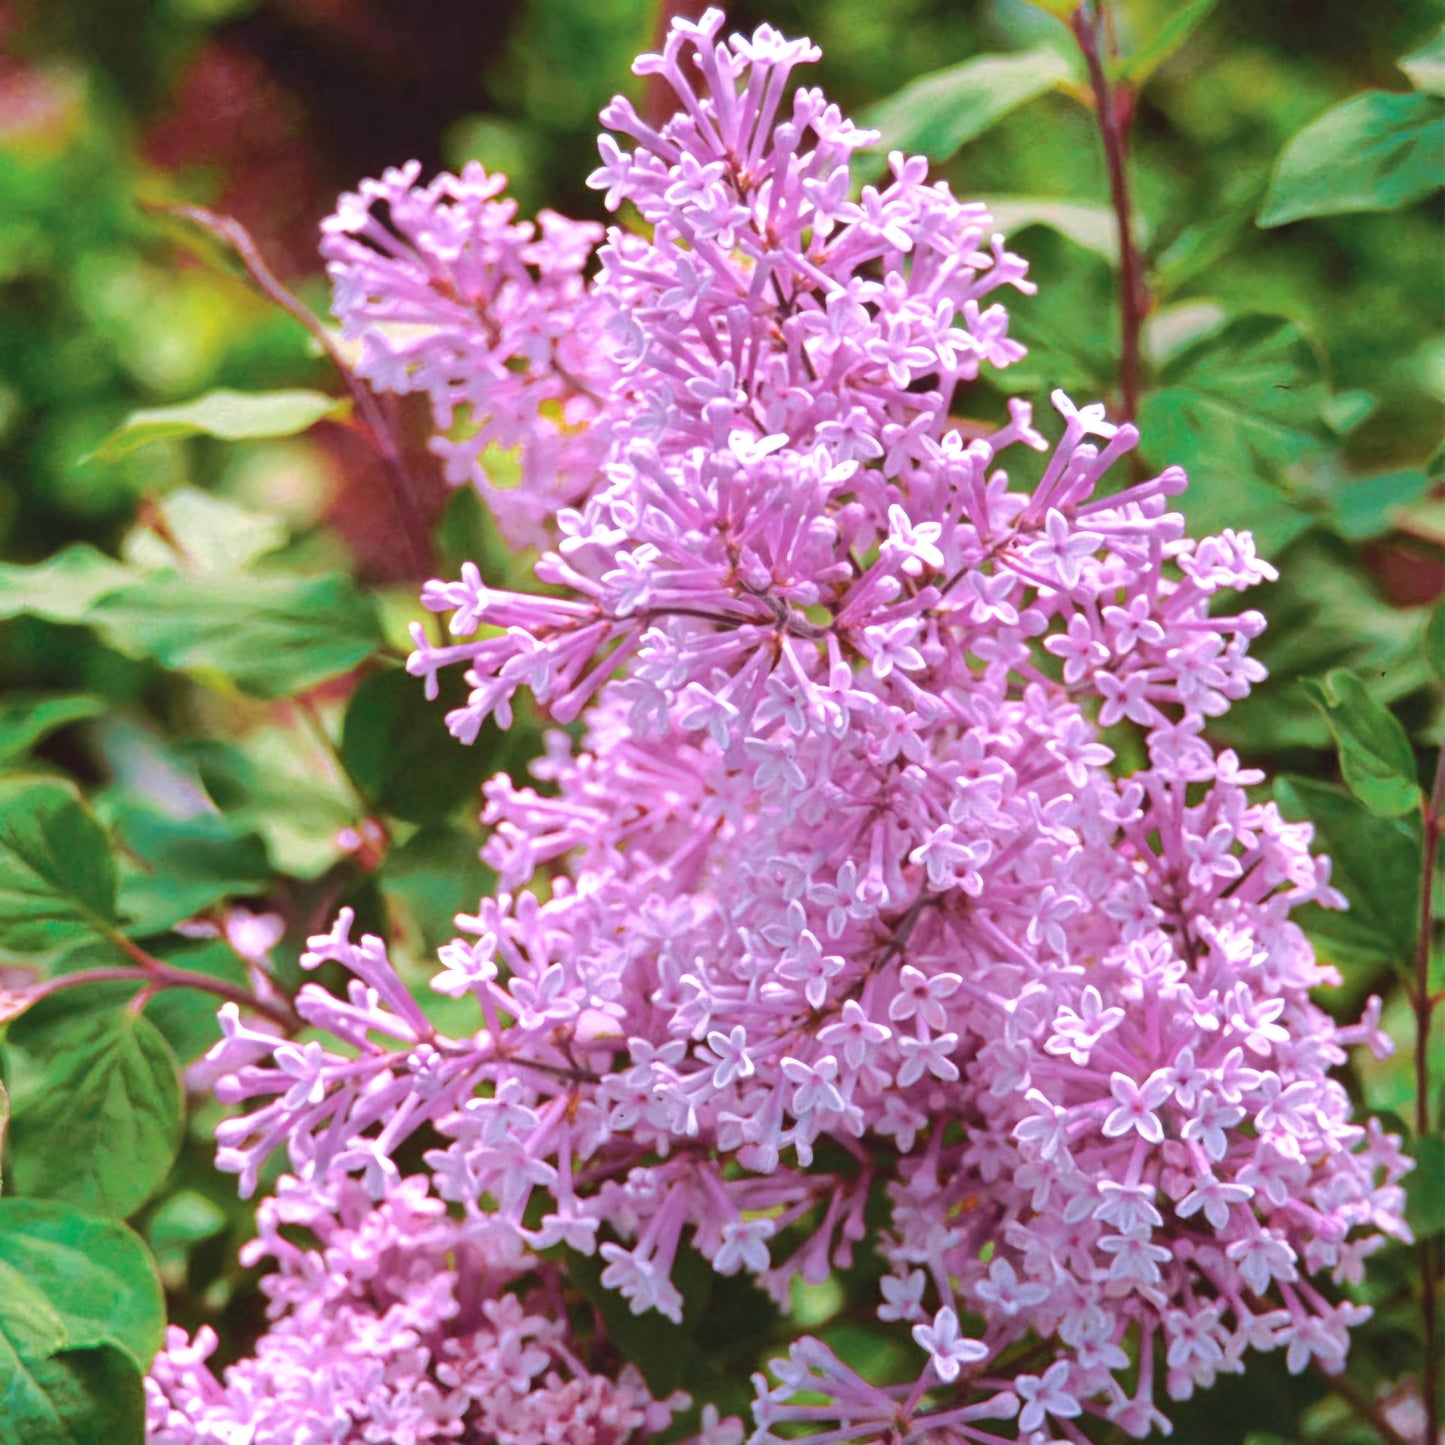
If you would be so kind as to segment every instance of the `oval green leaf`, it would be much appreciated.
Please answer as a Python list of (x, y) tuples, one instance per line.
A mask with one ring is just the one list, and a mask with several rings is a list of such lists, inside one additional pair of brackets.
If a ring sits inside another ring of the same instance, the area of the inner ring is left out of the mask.
[(120, 1222), (90, 1216), (68, 1205), (45, 1200), (0, 1198), (0, 1261), (10, 1265), (43, 1294), (63, 1325), (67, 1345), (79, 1347), (111, 1342), (125, 1349), (144, 1370), (162, 1344), (166, 1320), (162, 1288), (149, 1253), (139, 1236)]
[(1384, 707), (1373, 699), (1353, 672), (1337, 668), (1322, 678), (1303, 679), (1300, 683), (1325, 718), (1337, 742), (1342, 775), (1347, 786), (1372, 812), (1385, 817), (1398, 817), (1418, 808), (1421, 797), (1414, 754), (1401, 723)]
[(18, 1195), (65, 1201), (92, 1213), (123, 1219), (140, 1207), (163, 1182), (178, 1151), (183, 1127), (183, 1101), (176, 1062), (168, 1044), (149, 1020), (132, 1012), (113, 987), (94, 986), (57, 993), (42, 1000), (8, 1027), (7, 1050), (24, 1066), (16, 1070), (9, 1143), (10, 1183)]
[(1342, 789), (1308, 779), (1279, 777), (1273, 788), (1281, 812), (1290, 822), (1309, 821), (1315, 825), (1315, 849), (1328, 855), (1332, 861), (1331, 882), (1351, 903), (1348, 912), (1329, 911), (1308, 904), (1295, 917), (1311, 936), (1335, 953), (1357, 961), (1406, 967), (1413, 955), (1417, 938), (1422, 850), (1421, 833), (1406, 820), (1382, 818), (1371, 813)]
[(0, 948), (16, 954), (58, 956), (83, 941), (106, 938), (115, 923), (116, 876), (110, 843), (104, 829), (68, 785), (56, 781), (23, 779), (0, 784)]
[(1445, 101), (1430, 95), (1368, 91), (1335, 106), (1291, 140), (1277, 161), (1257, 224), (1267, 228), (1310, 217), (1354, 212), (1392, 210), (1420, 200), (1445, 184)]
[(32, 1360), (17, 1356), (0, 1334), (0, 1445), (142, 1445), (145, 1433), (145, 1399), (141, 1372), (128, 1354), (111, 1344), (67, 1350)]

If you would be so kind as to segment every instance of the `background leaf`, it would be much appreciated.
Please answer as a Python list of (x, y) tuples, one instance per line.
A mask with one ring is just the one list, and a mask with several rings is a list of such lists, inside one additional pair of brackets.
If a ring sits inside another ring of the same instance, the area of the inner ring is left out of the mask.
[(882, 132), (878, 149), (884, 152), (897, 148), (941, 162), (951, 156), (964, 144), (982, 134), (1010, 112), (1074, 77), (1078, 66), (1061, 51), (1047, 46), (1014, 54), (981, 56), (919, 78), (864, 114), (862, 124)]
[(93, 986), (47, 996), (8, 1027), (5, 1052), (16, 1067), (10, 1136), (10, 1181), (18, 1194), (66, 1201), (88, 1211), (125, 1219), (149, 1198), (164, 1179), (179, 1147), (183, 1120), (182, 1099), (176, 1060), (151, 1021), (134, 1013), (113, 987)]
[(1250, 527), (1263, 551), (1271, 555), (1310, 525), (1311, 518), (1284, 489), (1292, 468), (1323, 446), (1317, 420), (1325, 393), (1319, 357), (1296, 324), (1282, 317), (1261, 314), (1241, 316), (1184, 350), (1165, 365), (1158, 378), (1159, 389), (1146, 396), (1140, 410), (1140, 425), (1148, 457), (1160, 465), (1172, 461), (1184, 466), (1192, 484), (1183, 502), (1195, 532), (1214, 532), (1226, 527)]
[(42, 563), (24, 566), (0, 565), (0, 620), (28, 614), (59, 622), (80, 623), (96, 599), (136, 579), (136, 573), (84, 543), (67, 547)]
[(217, 812), (201, 812), (181, 819), (145, 809), (131, 809), (123, 814), (117, 826), (117, 837), (126, 850), (117, 906), (130, 931), (138, 935), (162, 932), (227, 898), (265, 892), (273, 875), (264, 842), (256, 833), (239, 830)]
[(1445, 183), (1445, 102), (1434, 96), (1371, 91), (1356, 96), (1332, 108), (1293, 139), (1278, 159), (1257, 223), (1263, 227), (1275, 227), (1304, 218), (1352, 212), (1396, 209), (1425, 197)]
[[(19, 1383), (30, 1390), (22, 1394), (19, 1412), (0, 1417), (0, 1445), (142, 1445), (145, 1428), (145, 1400), (141, 1375), (132, 1357), (112, 1344), (67, 1350), (29, 1364)], [(0, 1391), (4, 1390), (5, 1363), (0, 1359)]]
[(1216, 7), (1218, 0), (1188, 0), (1175, 8), (1165, 23), (1149, 38), (1128, 55), (1110, 67), (1112, 80), (1137, 87), (1145, 84), (1154, 71), (1180, 49)]
[(1332, 860), (1331, 883), (1349, 898), (1349, 911), (1339, 912), (1310, 905), (1295, 916), (1315, 940), (1354, 959), (1404, 966), (1413, 955), (1418, 929), (1421, 841), (1419, 830), (1403, 821), (1375, 816), (1342, 789), (1296, 776), (1276, 778), (1273, 793), (1283, 815), (1291, 821), (1311, 821), (1315, 827), (1314, 851), (1327, 854)]
[(249, 576), (226, 579), (162, 574), (112, 593), (90, 609), (89, 617), (107, 641), (126, 653), (154, 658), (166, 668), (225, 678), (242, 691), (264, 699), (291, 696), (358, 665), (376, 649), (381, 639), (374, 603), (348, 578), (340, 575), (306, 578)]
[(0, 703), (0, 763), (17, 758), (53, 731), (70, 723), (98, 716), (106, 710), (106, 703), (99, 697), (83, 694), (32, 694), (11, 696)]
[(477, 748), (459, 748), (445, 726), (446, 711), (463, 703), (467, 690), (464, 681), (453, 677), (444, 689), (448, 695), (429, 702), (419, 681), (398, 667), (376, 672), (362, 682), (347, 706), (339, 752), (350, 776), (377, 809), (411, 822), (437, 821), (465, 807), (474, 813), (480, 810), (480, 785), (499, 769), (498, 749), (506, 740), (490, 722)]
[(1423, 46), (1402, 58), (1398, 63), (1417, 90), (1438, 96), (1445, 93), (1445, 25)]
[(348, 409), (349, 402), (317, 392), (297, 389), (260, 393), (246, 393), (219, 388), (184, 404), (133, 411), (93, 454), (98, 459), (112, 462), (139, 448), (160, 441), (202, 435), (229, 441), (253, 440), (291, 436), (307, 430), (323, 418), (340, 415)]
[(144, 570), (192, 568), (203, 573), (233, 574), (242, 571), (254, 560), (285, 545), (289, 535), (287, 525), (274, 515), (257, 512), (193, 488), (181, 488), (162, 497), (155, 505), (157, 516), (154, 524), (137, 526), (127, 537), (121, 552), (126, 561)]

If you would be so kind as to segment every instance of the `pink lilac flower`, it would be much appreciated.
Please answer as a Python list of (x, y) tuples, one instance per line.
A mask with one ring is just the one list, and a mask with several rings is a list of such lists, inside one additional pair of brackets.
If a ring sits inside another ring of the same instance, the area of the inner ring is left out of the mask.
[[(1055, 393), (1062, 431), (1051, 449), (1022, 401), (996, 432), (964, 436), (949, 417), (981, 370), (1019, 359), (997, 291), (1032, 289), (983, 206), (961, 202), (914, 157), (890, 156), (890, 180), (849, 200), (848, 159), (874, 139), (791, 74), (818, 53), (767, 28), (728, 39), (712, 9), (637, 65), (677, 94), (677, 114), (655, 127), (620, 98), (608, 107), (595, 186), (642, 218), (646, 232), (517, 222), (497, 180), (476, 169), (422, 186), (411, 167), (345, 196), (325, 235), (339, 315), (374, 386), (429, 394), (455, 476), (480, 484), (505, 533), (538, 545), (537, 591), (502, 589), (473, 566), (425, 588), (422, 605), (450, 616), (445, 644), (418, 626), (410, 670), (434, 692), (442, 668), (462, 667), (471, 693), (446, 722), (468, 744), (524, 690), (556, 730), (528, 785), (502, 774), (485, 787), (486, 858), (500, 881), (443, 951), (434, 987), (477, 1004), (473, 1032), (442, 1035), (348, 913), (302, 959), (349, 975), (343, 994), (308, 983), (295, 1006), (327, 1044), (297, 1047), (228, 1016), (209, 1065), (236, 1114), (218, 1128), (219, 1160), (250, 1192), (274, 1149), (289, 1150), (297, 1209), (368, 1198), (364, 1240), (379, 1259), (414, 1231), (395, 1151), (424, 1130), (430, 1193), (454, 1208), (445, 1225), (501, 1272), (562, 1241), (605, 1260), (603, 1280), (637, 1309), (683, 1318), (673, 1269), (684, 1248), (786, 1301), (793, 1279), (820, 1282), (866, 1238), (886, 1264), (877, 1313), (914, 1351), (914, 1386), (871, 1384), (806, 1335), (754, 1377), (756, 1445), (800, 1424), (838, 1442), (904, 1428), (949, 1443), (982, 1438), (974, 1422), (1015, 1418), (1025, 1439), (1090, 1409), (1138, 1437), (1163, 1427), (1154, 1362), (1172, 1399), (1260, 1349), (1338, 1369), (1360, 1310), (1333, 1302), (1326, 1272), (1348, 1278), (1384, 1234), (1406, 1239), (1398, 1139), (1354, 1123), (1330, 1069), (1350, 1043), (1378, 1046), (1377, 1014), (1341, 1030), (1309, 996), (1332, 979), (1289, 914), (1304, 903), (1340, 906), (1309, 832), (1248, 791), (1259, 777), (1208, 743), (1203, 726), (1264, 675), (1247, 653), (1263, 619), (1225, 599), (1275, 575), (1244, 532), (1193, 540), (1171, 505), (1184, 473), (1113, 481), (1139, 432)], [(501, 1286), (423, 1362), (461, 1282), (395, 1314), (391, 1294), (345, 1317), (407, 1358), (375, 1429), (448, 1432), (500, 1378), (590, 1401), (642, 1387), (559, 1364), (563, 1324)], [(157, 1421), (241, 1418), (265, 1352), (218, 1386), (179, 1340), (151, 1379)], [(273, 1409), (324, 1411), (308, 1390), (367, 1391), (370, 1355), (329, 1376), (306, 1339)], [(1143, 731), (1148, 762), (1129, 772), (1098, 733), (1125, 721)], [(280, 1252), (286, 1316), (305, 1321), (301, 1261)], [(1010, 481), (1018, 446), (1050, 451), (1034, 488)], [(489, 488), (480, 468), (515, 450), (521, 484)], [(1037, 1374), (1008, 1375), (1021, 1340)]]

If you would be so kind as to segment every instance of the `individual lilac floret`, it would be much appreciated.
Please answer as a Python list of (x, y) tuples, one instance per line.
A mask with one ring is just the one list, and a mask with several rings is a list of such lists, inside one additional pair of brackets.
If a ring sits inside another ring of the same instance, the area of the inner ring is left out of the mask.
[[(338, 1043), (292, 1045), (230, 1020), (210, 1066), (228, 1071), (222, 1097), (251, 1108), (218, 1130), (222, 1163), (253, 1187), (265, 1156), (284, 1143), (307, 1188), (369, 1194), (380, 1220), (403, 1189), (395, 1151), (424, 1129), (431, 1190), (502, 1261), (557, 1247), (600, 1257), (602, 1280), (637, 1310), (684, 1318), (674, 1268), (685, 1249), (789, 1302), (794, 1281), (821, 1283), (866, 1238), (887, 1265), (876, 1313), (913, 1355), (914, 1381), (882, 1387), (805, 1337), (755, 1378), (756, 1445), (807, 1427), (831, 1442), (913, 1434), (948, 1445), (997, 1439), (998, 1419), (1032, 1442), (1090, 1413), (1138, 1437), (1168, 1426), (1158, 1399), (1183, 1399), (1258, 1350), (1284, 1349), (1288, 1369), (1340, 1369), (1359, 1309), (1339, 1295), (1386, 1235), (1406, 1239), (1398, 1139), (1352, 1122), (1346, 1090), (1328, 1076), (1353, 1044), (1381, 1047), (1377, 1010), (1341, 1029), (1310, 998), (1333, 979), (1289, 915), (1306, 902), (1340, 906), (1310, 834), (1250, 790), (1262, 780), (1203, 730), (1264, 676), (1249, 650), (1264, 618), (1224, 598), (1274, 578), (1247, 532), (1192, 539), (1170, 501), (1186, 484), (1179, 468), (1130, 481), (1113, 474), (1139, 434), (1058, 392), (1052, 448), (1019, 401), (997, 430), (952, 419), (958, 388), (1019, 356), (994, 290), (1028, 285), (982, 207), (961, 203), (915, 159), (893, 156), (891, 182), (850, 198), (847, 159), (871, 139), (789, 75), (817, 53), (768, 29), (726, 41), (711, 10), (638, 65), (677, 92), (678, 115), (656, 128), (614, 101), (594, 183), (644, 218), (647, 234), (611, 229), (585, 282), (582, 232), (566, 232), (565, 260), (522, 257), (509, 210), (480, 173), (417, 190), (410, 171), (346, 201), (329, 234), (340, 311), (380, 384), (431, 391), (443, 425), (464, 400), (487, 442), (521, 449), (523, 485), (489, 495), (503, 525), (543, 540), (535, 592), (498, 589), (472, 564), (422, 593), (452, 632), (440, 647), (418, 626), (414, 675), (463, 666), (471, 692), (447, 723), (467, 743), (490, 717), (507, 726), (519, 688), (557, 724), (531, 787), (502, 774), (486, 787), (487, 859), (500, 883), (442, 952), (436, 989), (477, 1003), (476, 1032), (452, 1039), (434, 1031), (372, 937), (353, 942), (349, 914), (307, 954), (351, 975), (344, 997), (308, 984), (297, 1011)], [(157, 1373), (175, 1411), (200, 1410), (216, 1387), (173, 1364)], [(1031, 489), (1008, 474), (1018, 445), (1050, 452)]]

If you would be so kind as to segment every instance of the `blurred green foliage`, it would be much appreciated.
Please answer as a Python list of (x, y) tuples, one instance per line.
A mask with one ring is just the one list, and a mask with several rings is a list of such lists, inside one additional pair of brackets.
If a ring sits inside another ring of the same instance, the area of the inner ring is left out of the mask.
[[(325, 314), (314, 227), (341, 189), (415, 152), (429, 169), (474, 157), (509, 173), (522, 206), (601, 216), (582, 180), (593, 161), (596, 111), (619, 86), (650, 101), (626, 67), (659, 31), (657, 0), (438, 0), (400, 8), (372, 0), (29, 0), (0, 10), (0, 774), (0, 988), (13, 991), (76, 968), (128, 968), (131, 945), (211, 987), (287, 994), (302, 941), (345, 903), (393, 942), (431, 1010), (452, 1006), (424, 990), (428, 955), (490, 882), (478, 859), (478, 785), (497, 768), (521, 769), (540, 744), (531, 721), (461, 750), (400, 665), (420, 577), (391, 541), (395, 502), (329, 367), (302, 326), (257, 294), (226, 253), (139, 204), (186, 200), (238, 215), (297, 294)], [(1342, 971), (1341, 1011), (1379, 991), (1397, 1055), (1352, 1062), (1349, 1084), (1422, 1158), (1411, 1216), (1439, 1254), (1445, 1246), (1438, 1197), (1445, 1034), (1430, 1045), (1435, 1133), (1416, 1134), (1409, 973), (1420, 882), (1419, 788), (1445, 732), (1445, 498), (1442, 494), (1441, 6), (1433, 1), (1114, 0), (1112, 79), (1133, 89), (1131, 180), (1150, 307), (1143, 331), (1145, 456), (1188, 467), (1195, 528), (1252, 527), (1282, 576), (1264, 595), (1270, 681), (1218, 723), (1215, 736), (1270, 772), (1285, 815), (1313, 821), (1354, 911), (1305, 918), (1320, 954)], [(0, 1209), (0, 1325), (36, 1420), (59, 1399), (117, 1445), (136, 1438), (136, 1389), (157, 1328), (133, 1274), (158, 1269), (172, 1320), (218, 1327), (223, 1360), (248, 1349), (263, 1322), (254, 1276), (235, 1262), (251, 1213), (211, 1164), (215, 1104), (182, 1096), (177, 1075), (217, 1037), (214, 994), (168, 989), (129, 1010), (134, 983), (56, 994), (11, 1023), (0, 1060), (11, 1105), (4, 1186)], [(815, 81), (896, 140), (928, 149), (959, 194), (990, 201), (1041, 289), (1009, 305), (1029, 359), (967, 394), (971, 419), (999, 419), (1011, 394), (1119, 398), (1118, 231), (1081, 62), (1056, 0), (746, 0), (728, 18), (812, 35), (825, 50)], [(1359, 1412), (1391, 1406), (1421, 1362), (1417, 1258), (1401, 1246), (1351, 1293), (1377, 1307), (1351, 1358), (1352, 1408), (1317, 1379), (1290, 1379), (1274, 1357), (1174, 1413), (1184, 1441), (1378, 1440)], [(777, 1318), (735, 1281), (691, 1278), (711, 1324), (685, 1341), (617, 1311), (584, 1269), (577, 1287), (661, 1386), (713, 1376), (728, 1401), (776, 1339)], [(438, 571), (476, 557), (490, 577), (523, 576), (468, 493), (445, 502), (418, 443), (425, 419), (401, 407), (390, 418), (421, 481)], [(897, 1341), (873, 1328), (851, 1276), (795, 1303), (838, 1352), (884, 1372), (897, 1366)], [(36, 1232), (85, 1256), (67, 1287), (21, 1276)], [(89, 1130), (80, 1168), (48, 1169), (38, 1138)], [(105, 1128), (110, 1079), (129, 1089), (133, 1107)], [(117, 1301), (107, 1326), (80, 1298)]]

